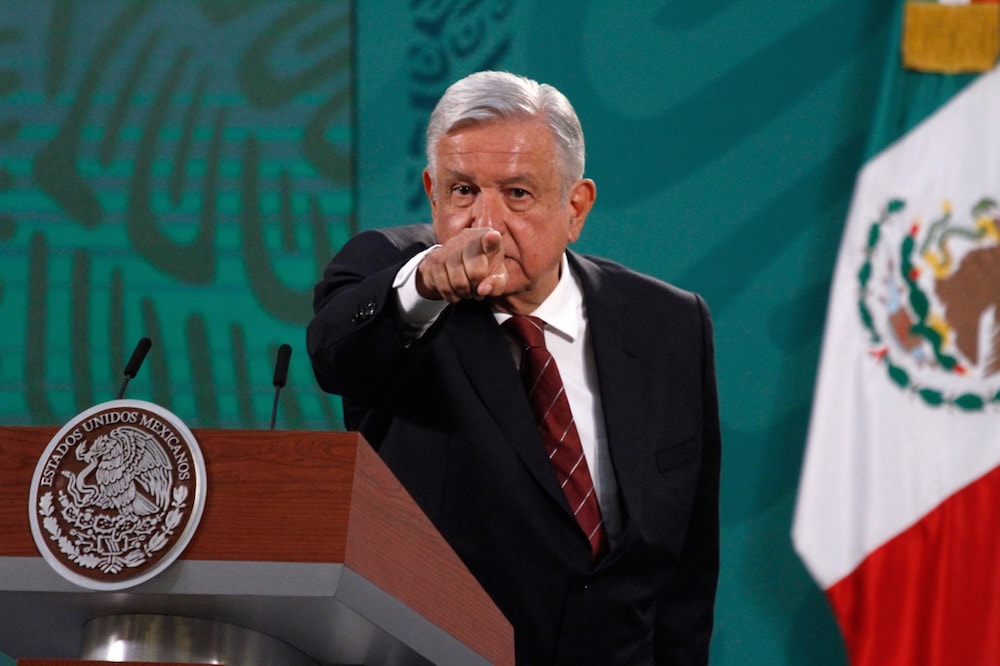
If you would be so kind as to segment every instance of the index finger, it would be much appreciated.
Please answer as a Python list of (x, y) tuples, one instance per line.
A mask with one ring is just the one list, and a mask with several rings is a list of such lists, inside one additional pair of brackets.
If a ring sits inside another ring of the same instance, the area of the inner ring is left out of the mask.
[(502, 247), (502, 236), (498, 230), (490, 229), (480, 237), (480, 243), (483, 253), (488, 256), (496, 254)]

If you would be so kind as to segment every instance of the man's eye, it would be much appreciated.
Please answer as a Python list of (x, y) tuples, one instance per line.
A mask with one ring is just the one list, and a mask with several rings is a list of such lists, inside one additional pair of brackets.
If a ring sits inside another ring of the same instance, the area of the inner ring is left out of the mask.
[(519, 188), (514, 188), (510, 190), (511, 198), (520, 199), (526, 198), (530, 196), (530, 194), (527, 190)]
[(453, 194), (461, 196), (467, 196), (471, 195), (473, 191), (471, 187), (467, 185), (455, 185), (452, 189)]

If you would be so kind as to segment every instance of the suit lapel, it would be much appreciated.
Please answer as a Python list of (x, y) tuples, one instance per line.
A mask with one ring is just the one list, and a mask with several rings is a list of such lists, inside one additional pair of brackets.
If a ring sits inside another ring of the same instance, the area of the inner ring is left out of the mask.
[(643, 404), (642, 359), (635, 344), (636, 332), (624, 325), (628, 309), (633, 306), (627, 295), (607, 288), (602, 270), (594, 263), (570, 252), (570, 262), (581, 281), (601, 396), (608, 447), (621, 498), (624, 523), (627, 531), (641, 503), (640, 485), (634, 481), (640, 478), (642, 466), (650, 464), (651, 456), (644, 455), (642, 445), (644, 425), (641, 419), (635, 417), (637, 405)]
[(512, 447), (536, 479), (552, 498), (569, 512), (568, 503), (545, 453), (541, 438), (534, 424), (534, 417), (506, 340), (492, 315), (484, 304), (475, 302), (462, 302), (455, 306), (447, 329), (450, 342), (471, 385)]
[[(587, 259), (570, 252), (569, 262), (581, 281), (601, 395), (608, 446), (619, 489), (626, 530), (641, 503), (640, 484), (633, 482), (640, 477), (642, 468), (651, 464), (651, 456), (642, 446), (644, 426), (641, 419), (635, 417), (637, 404), (643, 404), (642, 359), (635, 344), (636, 330), (625, 326), (627, 310), (633, 305), (625, 294), (608, 288), (601, 268)], [(508, 441), (546, 492), (569, 513), (568, 504), (547, 458), (516, 368), (508, 351), (507, 342), (486, 306), (477, 302), (463, 302), (455, 306), (448, 332), (451, 344), (470, 383)]]

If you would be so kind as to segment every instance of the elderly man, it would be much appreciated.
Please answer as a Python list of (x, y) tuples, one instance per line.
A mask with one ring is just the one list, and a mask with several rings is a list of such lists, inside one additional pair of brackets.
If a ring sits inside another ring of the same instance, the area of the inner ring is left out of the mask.
[(578, 117), (558, 90), (506, 72), (479, 72), (452, 84), (433, 111), (427, 133), (427, 168), (422, 176), (434, 223), (359, 233), (332, 259), (315, 291), (315, 316), (308, 329), (308, 348), (320, 387), (343, 396), (346, 426), (364, 434), (513, 624), (518, 664), (706, 664), (718, 571), (718, 508), (720, 441), (711, 322), (703, 299), (608, 261), (567, 251), (580, 234), (597, 195), (594, 182), (584, 177), (584, 140)]

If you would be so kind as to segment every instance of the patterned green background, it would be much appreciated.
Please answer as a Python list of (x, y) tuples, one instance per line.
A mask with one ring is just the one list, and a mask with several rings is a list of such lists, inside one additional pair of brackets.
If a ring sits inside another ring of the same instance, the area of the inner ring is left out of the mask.
[(5, 2), (0, 5), (0, 155), (0, 319), (0, 417), (6, 423), (60, 423), (90, 405), (116, 396), (125, 362), (139, 337), (150, 336), (153, 350), (127, 396), (156, 401), (196, 426), (266, 427), (270, 416), (274, 351), (283, 342), (299, 348), (282, 401), (282, 425), (327, 427), (336, 422), (334, 402), (316, 395), (301, 343), (310, 312), (311, 286), (329, 256), (352, 232), (351, 153), (351, 29), (347, 3), (79, 2)]
[(671, 0), (363, 0), (350, 16), (348, 2), (36, 2), (0, 1), (0, 423), (58, 425), (89, 405), (115, 397), (131, 347), (143, 334), (153, 338), (153, 351), (127, 395), (160, 403), (194, 426), (265, 427), (270, 416), (273, 352), (285, 341), (295, 348), (278, 427), (339, 428), (339, 405), (316, 391), (302, 344), (312, 285), (331, 253), (355, 230), (428, 219), (420, 181), (423, 123), (446, 84), (470, 71), (491, 67), (517, 71), (560, 87), (576, 105), (588, 137), (588, 174), (598, 182), (599, 200), (577, 249), (607, 256), (705, 295), (715, 315), (724, 437), (723, 560), (713, 664), (841, 664), (845, 656), (826, 604), (791, 550), (789, 530), (831, 272), (855, 174), (865, 155), (882, 66), (897, 18), (891, 5), (864, 0), (707, 0), (694, 4)]

